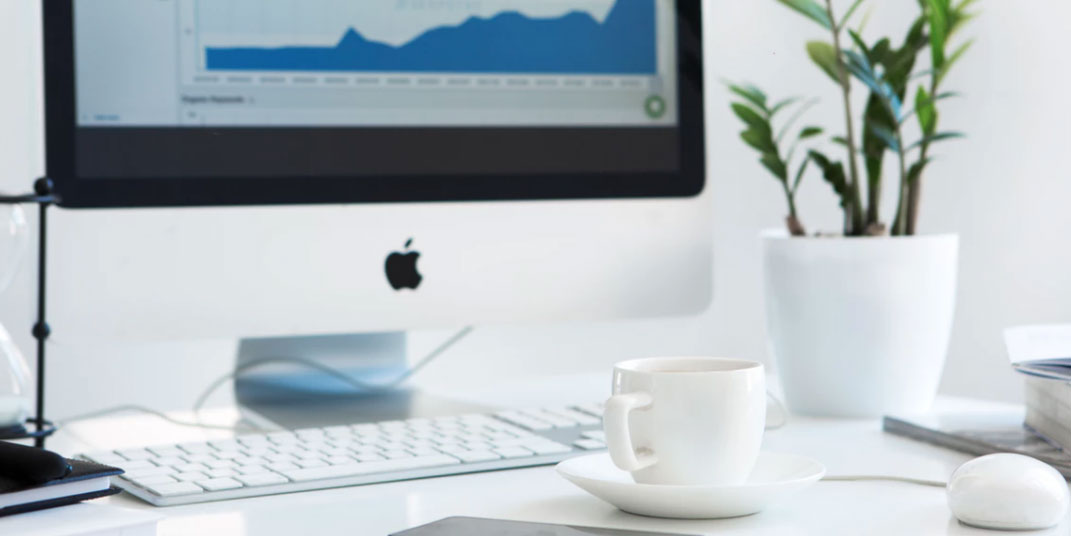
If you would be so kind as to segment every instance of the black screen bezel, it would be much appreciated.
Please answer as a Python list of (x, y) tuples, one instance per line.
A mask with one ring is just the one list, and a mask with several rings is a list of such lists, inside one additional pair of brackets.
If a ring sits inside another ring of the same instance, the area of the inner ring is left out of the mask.
[(353, 203), (484, 201), (689, 197), (702, 193), (706, 180), (701, 2), (693, 0), (677, 1), (679, 94), (680, 116), (678, 129), (680, 170), (674, 172), (495, 175), (491, 176), (419, 175), (372, 177), (303, 177), (247, 178), (219, 177), (177, 178), (137, 177), (133, 178), (80, 177), (77, 170), (75, 61), (73, 0), (42, 0), (45, 38), (46, 157), (47, 175), (53, 181), (59, 206), (70, 208), (110, 208)]

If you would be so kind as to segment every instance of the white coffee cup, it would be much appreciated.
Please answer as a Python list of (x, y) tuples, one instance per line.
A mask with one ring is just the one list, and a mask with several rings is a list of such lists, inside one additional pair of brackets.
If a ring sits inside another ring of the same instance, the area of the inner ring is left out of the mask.
[(605, 405), (604, 424), (609, 452), (616, 466), (631, 473), (636, 482), (646, 484), (683, 485), (733, 485), (745, 482), (753, 469), (759, 453), (765, 424), (766, 396), (764, 366), (760, 363), (743, 360), (700, 357), (638, 359), (622, 362), (614, 366), (613, 395)]

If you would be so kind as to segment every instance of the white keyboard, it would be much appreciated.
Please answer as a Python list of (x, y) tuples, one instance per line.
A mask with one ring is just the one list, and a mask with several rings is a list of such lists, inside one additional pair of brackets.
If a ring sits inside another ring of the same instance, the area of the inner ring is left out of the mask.
[(121, 468), (126, 472), (115, 481), (120, 488), (158, 507), (439, 476), (551, 464), (582, 452), (605, 449), (601, 421), (602, 405), (593, 404), (528, 411), (517, 411), (318, 428), (239, 436), (233, 439), (142, 448), (86, 454), (81, 458)]

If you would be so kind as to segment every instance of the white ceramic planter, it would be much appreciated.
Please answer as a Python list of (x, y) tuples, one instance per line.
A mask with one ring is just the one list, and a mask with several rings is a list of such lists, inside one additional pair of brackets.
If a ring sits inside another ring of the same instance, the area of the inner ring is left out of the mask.
[(766, 310), (771, 347), (789, 409), (800, 414), (847, 417), (876, 417), (881, 415), (925, 412), (933, 403), (944, 366), (954, 314), (957, 279), (958, 236), (946, 235), (898, 238), (791, 238), (784, 232), (763, 233)]

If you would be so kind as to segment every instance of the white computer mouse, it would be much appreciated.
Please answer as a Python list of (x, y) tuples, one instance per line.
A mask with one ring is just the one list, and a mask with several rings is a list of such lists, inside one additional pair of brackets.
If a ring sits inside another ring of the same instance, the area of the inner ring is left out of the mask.
[(1016, 454), (992, 454), (972, 460), (962, 465), (952, 474), (947, 490), (948, 502), (953, 515), (965, 524), (983, 528), (1007, 530), (1034, 530), (1052, 527), (1061, 522), (1066, 515), (1071, 497), (1067, 483), (1061, 474), (1050, 466), (1033, 458)]

